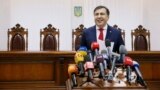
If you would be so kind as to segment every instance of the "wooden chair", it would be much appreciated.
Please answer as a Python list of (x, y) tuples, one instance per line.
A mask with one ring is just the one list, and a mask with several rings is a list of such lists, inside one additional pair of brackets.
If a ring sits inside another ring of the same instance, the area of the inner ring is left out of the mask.
[(146, 30), (145, 27), (144, 29), (142, 25), (139, 25), (138, 28), (135, 29), (131, 31), (131, 38), (132, 42), (131, 40), (132, 46), (132, 51), (150, 51), (150, 34), (149, 30)]
[(121, 31), (121, 34), (124, 41), (125, 43), (125, 30), (122, 30), (122, 29), (118, 27), (119, 26), (115, 24), (114, 26), (113, 24), (114, 29), (115, 27), (116, 29)]
[(40, 50), (43, 51), (59, 51), (59, 38), (60, 32), (59, 34), (59, 29), (56, 29), (54, 26), (53, 28), (51, 24), (48, 24), (48, 27), (46, 27), (42, 30), (41, 28), (40, 33)]
[(20, 24), (16, 24), (15, 27), (14, 27), (10, 29), (8, 29), (8, 51), (28, 51), (28, 30), (22, 27), (21, 26)]
[(85, 29), (83, 24), (81, 24), (81, 26), (80, 24), (78, 28), (77, 26), (77, 28), (72, 30), (72, 50), (77, 50), (80, 46), (80, 41), (81, 43), (80, 39), (81, 40), (83, 30)]

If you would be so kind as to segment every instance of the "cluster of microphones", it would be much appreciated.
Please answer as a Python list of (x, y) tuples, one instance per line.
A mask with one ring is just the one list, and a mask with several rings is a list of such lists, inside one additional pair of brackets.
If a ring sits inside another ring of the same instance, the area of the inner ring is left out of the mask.
[[(68, 73), (73, 87), (77, 87), (79, 83), (77, 81), (77, 77), (82, 78), (86, 77), (87, 78), (85, 82), (84, 82), (79, 85), (82, 85), (87, 82), (89, 82), (93, 83), (93, 80), (96, 78), (101, 79), (99, 80), (107, 81), (111, 83), (114, 81), (115, 73), (117, 72), (116, 68), (122, 66), (125, 71), (126, 75), (125, 73), (126, 82), (130, 86), (133, 81), (132, 71), (133, 72), (135, 72), (136, 76), (135, 83), (145, 87), (147, 86), (144, 80), (140, 71), (138, 62), (133, 60), (130, 57), (126, 56), (127, 52), (127, 51), (124, 45), (121, 45), (119, 49), (119, 53), (112, 52), (111, 48), (111, 44), (110, 40), (105, 40), (105, 44), (106, 48), (107, 49), (99, 51), (99, 44), (96, 42), (92, 42), (91, 45), (91, 50), (88, 50), (85, 46), (81, 46), (76, 52), (74, 59), (75, 60), (75, 64), (70, 64), (68, 67)], [(95, 75), (95, 72), (98, 72), (98, 75)]]

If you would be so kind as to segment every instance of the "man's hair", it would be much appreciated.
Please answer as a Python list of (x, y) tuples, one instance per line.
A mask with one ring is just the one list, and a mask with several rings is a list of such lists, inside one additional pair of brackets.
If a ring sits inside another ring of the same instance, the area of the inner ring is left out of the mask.
[(104, 6), (97, 6), (94, 10), (94, 14), (96, 10), (104, 8), (105, 10), (106, 8), (106, 12), (109, 17), (110, 13), (110, 12), (108, 8)]

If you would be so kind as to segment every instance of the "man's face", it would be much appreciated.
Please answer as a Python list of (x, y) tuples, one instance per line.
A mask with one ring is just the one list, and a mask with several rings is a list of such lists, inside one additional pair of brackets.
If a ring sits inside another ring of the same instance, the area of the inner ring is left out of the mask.
[(94, 16), (96, 25), (100, 28), (103, 28), (106, 24), (109, 18), (109, 16), (107, 14), (105, 9), (104, 8), (100, 8), (102, 9), (99, 9), (94, 12)]

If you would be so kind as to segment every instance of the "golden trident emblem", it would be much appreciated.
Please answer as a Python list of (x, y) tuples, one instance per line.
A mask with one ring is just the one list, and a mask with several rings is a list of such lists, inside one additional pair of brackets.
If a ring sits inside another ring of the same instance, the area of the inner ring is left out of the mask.
[(74, 9), (74, 15), (78, 17), (82, 16), (82, 6), (75, 6)]

